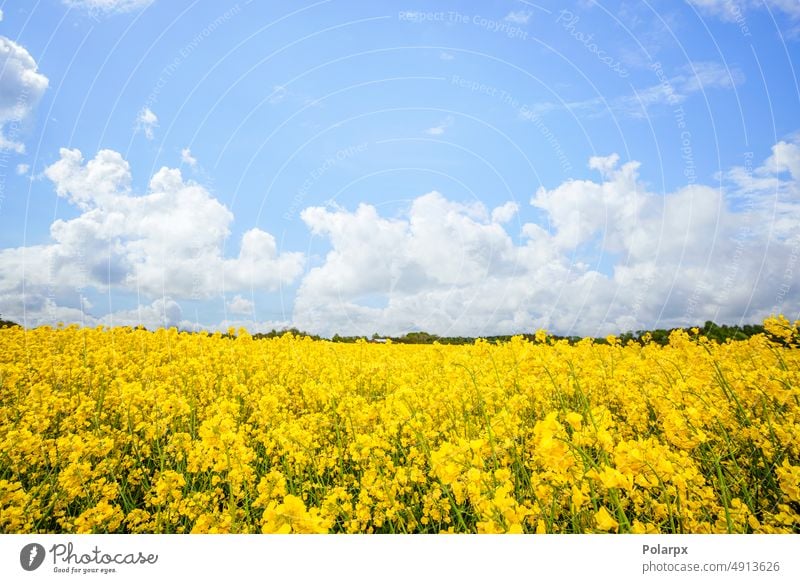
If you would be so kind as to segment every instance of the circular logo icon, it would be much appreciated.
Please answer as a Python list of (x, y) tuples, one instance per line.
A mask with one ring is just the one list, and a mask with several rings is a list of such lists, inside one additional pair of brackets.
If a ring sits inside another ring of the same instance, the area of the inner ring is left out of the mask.
[(45, 558), (45, 550), (43, 546), (37, 543), (30, 543), (23, 547), (20, 553), (20, 563), (23, 569), (27, 571), (33, 571), (40, 567)]

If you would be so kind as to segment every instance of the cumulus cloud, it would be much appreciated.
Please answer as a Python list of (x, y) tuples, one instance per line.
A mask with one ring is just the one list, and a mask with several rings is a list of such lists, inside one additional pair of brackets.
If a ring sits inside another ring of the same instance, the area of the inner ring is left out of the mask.
[(148, 140), (154, 140), (154, 129), (158, 127), (158, 118), (154, 112), (145, 106), (138, 114), (136, 122), (136, 131), (142, 131)]
[(511, 220), (515, 216), (519, 209), (519, 206), (516, 202), (508, 201), (501, 206), (494, 208), (491, 214), (491, 221), (497, 223), (505, 223)]
[[(467, 204), (450, 201), (437, 192), (431, 192), (414, 200), (405, 218), (383, 218), (371, 205), (361, 205), (353, 212), (312, 207), (302, 213), (302, 217), (313, 233), (328, 238), (332, 246), (323, 265), (310, 270), (300, 286), (295, 305), (294, 318), (299, 327), (323, 332), (392, 333), (416, 329), (465, 332), (523, 326), (527, 315), (520, 310), (520, 298), (525, 292), (518, 284), (520, 267), (525, 263), (531, 276), (547, 281), (568, 267), (545, 248), (516, 247), (501, 224), (492, 221), (486, 207), (477, 203)], [(377, 297), (383, 305), (374, 305)], [(543, 286), (539, 291), (549, 294)]]
[[(27, 311), (14, 315), (15, 321), (29, 325), (64, 323), (78, 323), (86, 327), (108, 326), (128, 326), (132, 327), (143, 326), (149, 329), (156, 329), (162, 327), (179, 327), (183, 329), (192, 329), (192, 324), (181, 319), (182, 309), (177, 302), (167, 297), (154, 300), (131, 309), (120, 310), (98, 317), (91, 314), (92, 304), (88, 299), (79, 294), (73, 298), (43, 297), (35, 295), (27, 298)], [(5, 298), (0, 295), (0, 306)]]
[(0, 36), (0, 150), (10, 150), (22, 154), (25, 150), (24, 145), (19, 139), (22, 124), (28, 120), (49, 84), (48, 78), (38, 72), (36, 62), (24, 47), (5, 37)]
[(197, 159), (193, 156), (189, 148), (182, 148), (181, 155), (181, 162), (193, 168), (197, 166)]
[(63, 4), (71, 8), (75, 8), (82, 9), (94, 14), (102, 13), (103, 14), (108, 14), (129, 12), (145, 8), (151, 4), (155, 0), (62, 0)]
[(383, 217), (374, 206), (362, 204), (354, 210), (311, 207), (300, 215), (313, 234), (327, 239), (331, 247), (322, 264), (311, 269), (301, 283), (293, 312), (298, 327), (322, 333), (401, 333), (420, 329), (443, 334), (513, 333), (543, 327), (566, 334), (601, 334), (659, 326), (687, 326), (709, 319), (728, 322), (753, 321), (787, 308), (796, 310), (800, 296), (800, 270), (793, 267), (800, 252), (800, 191), (795, 173), (800, 156), (796, 143), (780, 142), (766, 160), (751, 173), (736, 167), (727, 174), (725, 190), (694, 184), (666, 194), (652, 192), (639, 179), (639, 162), (620, 163), (619, 155), (591, 158), (590, 167), (600, 172), (601, 180), (570, 180), (552, 189), (540, 188), (530, 202), (545, 218), (543, 223), (522, 223), (520, 243), (514, 241), (504, 224), (517, 210), (512, 202), (490, 211), (480, 204), (454, 202), (435, 191), (416, 198), (402, 216)]
[(253, 313), (254, 307), (253, 302), (237, 294), (227, 303), (227, 310), (233, 314), (243, 314), (248, 315)]
[(800, 146), (796, 143), (789, 143), (782, 141), (773, 146), (772, 154), (766, 161), (762, 168), (762, 173), (768, 176), (773, 172), (777, 174), (785, 172), (789, 172), (795, 181), (800, 181)]
[[(719, 176), (723, 188), (694, 184), (667, 193), (653, 192), (639, 177), (639, 163), (612, 155), (591, 157), (587, 166), (598, 173), (594, 179), (572, 180), (534, 192), (526, 209), (512, 200), (491, 208), (479, 202), (454, 201), (435, 191), (417, 196), (400, 214), (384, 215), (374, 206), (306, 208), (300, 215), (309, 232), (330, 247), (299, 282), (292, 313), (284, 321), (258, 322), (249, 293), (274, 289), (297, 280), (304, 267), (304, 254), (279, 251), (274, 236), (255, 228), (244, 233), (230, 257), (221, 251), (234, 217), (200, 185), (185, 180), (177, 169), (162, 168), (152, 177), (146, 193), (133, 192), (130, 167), (120, 154), (106, 149), (87, 162), (78, 150), (61, 150), (61, 158), (44, 171), (59, 195), (78, 212), (78, 216), (53, 222), (48, 243), (0, 251), (0, 313), (34, 324), (61, 320), (94, 323), (200, 326), (184, 319), (180, 302), (225, 297), (230, 320), (207, 326), (219, 329), (244, 326), (254, 332), (291, 326), (323, 334), (398, 334), (419, 329), (442, 334), (472, 335), (523, 332), (542, 327), (558, 333), (597, 335), (635, 329), (692, 325), (711, 319), (722, 322), (757, 321), (768, 314), (786, 311), (791, 318), (800, 317), (800, 142), (784, 139), (759, 162), (731, 169)], [(86, 290), (140, 294), (142, 306), (98, 316), (85, 300)]]
[(28, 173), (30, 169), (30, 168), (29, 164), (21, 163), (16, 166), (16, 173), (19, 175), (24, 175)]
[(57, 195), (81, 212), (75, 218), (56, 220), (50, 227), (50, 242), (40, 245), (0, 250), (0, 312), (11, 314), (27, 311), (47, 321), (51, 313), (45, 300), (54, 296), (72, 297), (82, 289), (133, 291), (148, 298), (202, 299), (241, 289), (272, 290), (295, 279), (302, 272), (303, 254), (280, 252), (272, 235), (256, 228), (246, 231), (239, 242), (237, 256), (223, 257), (223, 245), (230, 232), (233, 214), (201, 185), (184, 180), (178, 169), (161, 168), (151, 179), (145, 194), (132, 193), (130, 166), (117, 151), (103, 150), (86, 163), (79, 150), (61, 149), (59, 160), (47, 168), (43, 174), (53, 182)]
[(161, 327), (182, 327), (182, 310), (179, 304), (171, 298), (159, 298), (149, 304), (137, 306), (136, 308), (114, 312), (100, 318), (91, 318), (93, 323), (108, 326), (143, 326), (149, 329), (155, 329)]

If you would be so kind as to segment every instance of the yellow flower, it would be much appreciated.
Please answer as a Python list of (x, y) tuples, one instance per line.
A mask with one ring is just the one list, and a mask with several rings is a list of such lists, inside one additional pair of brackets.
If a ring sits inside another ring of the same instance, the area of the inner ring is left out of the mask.
[(283, 503), (279, 504), (274, 502), (270, 503), (265, 511), (262, 521), (262, 532), (275, 534), (304, 533), (326, 533), (329, 527), (328, 521), (320, 517), (318, 509), (313, 509), (309, 512), (300, 498), (290, 494), (285, 497)]
[(605, 506), (595, 513), (594, 517), (597, 528), (604, 531), (615, 531), (618, 529), (619, 523), (610, 515)]
[(576, 412), (572, 411), (566, 414), (565, 419), (572, 429), (576, 431), (580, 431), (582, 426), (583, 416)]
[(634, 534), (657, 534), (660, 532), (658, 528), (650, 522), (643, 523), (639, 520), (635, 519), (631, 528), (631, 532)]
[(648, 533), (792, 533), (800, 522), (800, 448), (796, 445), (800, 411), (798, 323), (779, 317), (765, 320), (766, 333), (722, 344), (681, 330), (671, 332), (666, 346), (644, 335), (644, 343), (553, 340), (544, 331), (499, 342), (479, 341), (463, 345), (352, 344), (312, 339), (293, 334), (261, 339), (242, 330), (210, 334), (124, 328), (0, 328), (0, 528), (3, 532), (260, 533), (619, 532)]
[(786, 459), (778, 469), (777, 467), (776, 473), (779, 479), (782, 491), (786, 494), (788, 501), (800, 502), (800, 465), (791, 466)]
[(110, 532), (116, 531), (119, 527), (124, 517), (119, 507), (111, 504), (106, 500), (102, 500), (96, 505), (88, 509), (79, 515), (75, 520), (75, 529), (77, 533)]

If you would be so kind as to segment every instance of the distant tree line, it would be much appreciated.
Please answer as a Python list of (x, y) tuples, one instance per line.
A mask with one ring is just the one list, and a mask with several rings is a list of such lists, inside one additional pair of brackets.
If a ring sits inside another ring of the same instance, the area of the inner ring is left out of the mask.
[[(760, 325), (747, 325), (739, 326), (719, 325), (711, 321), (706, 321), (702, 328), (699, 328), (700, 334), (713, 341), (723, 343), (729, 340), (745, 340), (756, 334), (764, 333), (764, 327)], [(389, 339), (392, 343), (407, 344), (432, 344), (436, 341), (440, 344), (471, 344), (475, 342), (476, 337), (460, 336), (441, 336), (421, 331), (415, 331), (396, 337), (373, 334), (371, 341), (378, 341)], [(675, 328), (669, 329), (640, 330), (635, 332), (629, 331), (616, 336), (623, 345), (629, 341), (644, 343), (646, 336), (652, 342), (662, 345), (668, 344), (671, 331), (678, 329), (690, 332), (691, 328)], [(585, 338), (581, 336), (563, 336), (548, 333), (548, 337), (557, 341), (565, 340), (571, 344), (575, 344)], [(330, 339), (334, 342), (350, 343), (366, 338), (362, 336), (343, 336), (336, 334)], [(512, 335), (481, 336), (486, 341), (493, 343), (505, 342), (511, 339)], [(596, 344), (608, 344), (606, 337), (592, 338)], [(522, 334), (523, 337), (531, 341), (535, 340), (535, 334)]]
[(277, 330), (273, 329), (269, 332), (265, 333), (257, 333), (252, 335), (253, 339), (265, 339), (278, 338), (288, 334), (300, 337), (307, 337), (316, 340), (322, 339), (320, 336), (301, 331), (293, 327), (287, 329)]
[(0, 316), (0, 328), (14, 327), (19, 326), (17, 323), (12, 321), (3, 319), (1, 314)]
[[(383, 342), (387, 340), (399, 344), (431, 344), (435, 342), (448, 345), (471, 344), (476, 341), (477, 337), (461, 336), (441, 336), (422, 331), (415, 331), (399, 336), (382, 336), (376, 333), (370, 338), (363, 336), (343, 336), (335, 333), (330, 341), (344, 343), (353, 343), (360, 340), (370, 340), (374, 342)], [(719, 325), (711, 321), (706, 321), (699, 333), (709, 339), (718, 343), (724, 343), (729, 340), (746, 340), (752, 336), (766, 332), (764, 326), (756, 324), (739, 326)], [(616, 336), (621, 343), (625, 344), (631, 341), (644, 344), (646, 338), (660, 345), (668, 345), (670, 333), (677, 329), (690, 332), (692, 328), (674, 328), (670, 329), (641, 330), (634, 332), (629, 331)], [(298, 337), (306, 337), (316, 340), (322, 339), (320, 335), (311, 334), (293, 327), (280, 330), (273, 329), (269, 332), (252, 334), (253, 339), (273, 339), (289, 334)], [(585, 338), (580, 336), (563, 336), (548, 334), (548, 338), (558, 341), (565, 340), (571, 344), (575, 344)], [(480, 337), (488, 342), (497, 343), (509, 341), (513, 335), (495, 335)], [(16, 322), (3, 319), (0, 314), (0, 328), (19, 326)], [(607, 344), (607, 338), (592, 338), (596, 344)], [(535, 334), (522, 334), (523, 337), (531, 341), (535, 340)], [(223, 333), (223, 337), (235, 337), (235, 334)], [(203, 330), (198, 333), (208, 333)]]
[[(324, 339), (321, 336), (308, 333), (293, 327), (279, 330), (273, 329), (269, 332), (252, 334), (251, 337), (256, 340), (263, 339), (268, 339), (279, 338), (288, 334), (298, 337), (307, 337), (316, 340)], [(200, 330), (180, 330), (183, 332), (211, 336), (218, 334), (224, 338), (236, 338), (239, 332), (231, 328), (228, 332), (212, 332), (208, 330), (198, 329)]]

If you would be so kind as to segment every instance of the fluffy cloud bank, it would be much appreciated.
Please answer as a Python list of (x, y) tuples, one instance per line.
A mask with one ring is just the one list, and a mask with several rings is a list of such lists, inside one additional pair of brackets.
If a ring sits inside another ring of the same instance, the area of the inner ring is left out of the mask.
[(18, 153), (24, 153), (25, 147), (19, 140), (20, 126), (29, 119), (35, 107), (41, 98), (49, 83), (48, 79), (38, 71), (36, 62), (26, 49), (6, 37), (0, 36), (0, 150), (12, 150)]
[[(49, 321), (63, 312), (52, 298), (88, 288), (136, 293), (148, 298), (177, 299), (204, 299), (222, 296), (225, 291), (248, 290), (272, 290), (295, 279), (302, 272), (303, 254), (279, 252), (273, 235), (256, 228), (244, 232), (236, 257), (224, 257), (222, 251), (233, 217), (230, 211), (199, 184), (185, 181), (177, 169), (161, 168), (151, 179), (146, 193), (138, 196), (131, 191), (131, 173), (129, 165), (118, 152), (103, 150), (85, 164), (80, 150), (61, 149), (61, 158), (45, 170), (45, 176), (53, 182), (57, 194), (82, 212), (76, 218), (56, 221), (50, 226), (51, 243), (41, 245), (0, 250), (0, 312), (17, 316), (25, 309), (27, 322)], [(153, 308), (168, 315), (167, 321), (173, 321), (179, 312), (162, 306)], [(134, 321), (136, 312), (120, 316), (124, 321)], [(75, 312), (66, 312), (67, 320), (77, 319)]]
[[(402, 333), (417, 330), (456, 335), (514, 333), (542, 327), (561, 334), (600, 334), (653, 327), (687, 326), (710, 319), (722, 322), (754, 321), (781, 310), (796, 319), (800, 296), (800, 143), (782, 140), (762, 162), (734, 168), (719, 176), (723, 189), (694, 184), (666, 194), (653, 192), (639, 179), (639, 163), (614, 155), (589, 159), (597, 178), (567, 181), (551, 189), (540, 188), (524, 206), (513, 200), (490, 209), (480, 202), (456, 202), (435, 191), (416, 197), (400, 215), (383, 216), (375, 206), (306, 208), (300, 215), (309, 231), (327, 247), (326, 255), (307, 270), (297, 290), (292, 313), (280, 321), (255, 322), (254, 292), (274, 290), (299, 279), (307, 262), (304, 253), (279, 251), (273, 236), (257, 228), (244, 233), (231, 257), (222, 252), (234, 216), (201, 185), (185, 180), (178, 169), (163, 168), (154, 174), (145, 193), (132, 192), (130, 166), (117, 151), (103, 150), (87, 162), (78, 150), (62, 149), (60, 159), (45, 170), (57, 194), (80, 212), (74, 219), (54, 221), (47, 244), (0, 250), (0, 313), (33, 325), (61, 320), (97, 324), (179, 325), (185, 328), (243, 326), (257, 332), (291, 325), (320, 334)], [(179, 303), (188, 300), (217, 301), (236, 319), (211, 324), (186, 320)], [(141, 306), (100, 316), (82, 295), (89, 290), (141, 297)], [(534, 208), (541, 221), (526, 220)]]
[(515, 243), (506, 225), (517, 209), (513, 201), (490, 211), (482, 205), (452, 202), (436, 191), (417, 198), (402, 218), (381, 217), (374, 206), (361, 204), (355, 211), (310, 207), (301, 216), (313, 234), (327, 238), (332, 246), (323, 264), (310, 270), (302, 282), (295, 302), (294, 321), (299, 327), (324, 333), (398, 333), (419, 329), (445, 334), (513, 333), (541, 326), (566, 334), (596, 334), (658, 326), (691, 325), (711, 318), (720, 321), (756, 320), (771, 312), (798, 306), (800, 271), (800, 146), (782, 141), (773, 148), (772, 156), (752, 172), (736, 167), (726, 175), (727, 189), (721, 190), (695, 184), (665, 195), (650, 192), (639, 179), (637, 161), (620, 164), (618, 156), (592, 158), (589, 166), (600, 173), (601, 180), (576, 180), (536, 192), (529, 203), (547, 214), (549, 229), (533, 223), (520, 224), (521, 242)]

